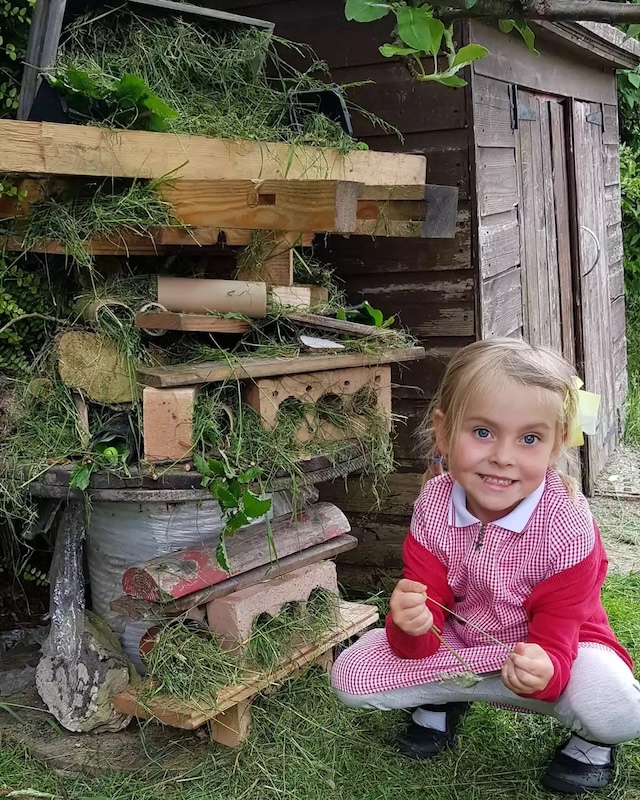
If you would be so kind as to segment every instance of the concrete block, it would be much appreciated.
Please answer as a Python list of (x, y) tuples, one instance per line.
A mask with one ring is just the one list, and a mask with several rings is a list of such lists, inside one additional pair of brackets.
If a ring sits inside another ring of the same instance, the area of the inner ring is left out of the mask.
[(143, 393), (143, 416), (144, 454), (145, 460), (151, 463), (181, 461), (189, 458), (192, 448), (194, 406), (196, 394), (196, 387), (187, 387), (171, 389), (157, 389), (145, 386)]
[(250, 638), (254, 619), (263, 614), (276, 615), (283, 606), (291, 602), (305, 602), (316, 588), (324, 588), (338, 595), (337, 573), (335, 563), (328, 561), (322, 561), (273, 579), (262, 582), (250, 587), (212, 601), (207, 606), (207, 616), (209, 627), (216, 632), (223, 649), (230, 651), (236, 650)]

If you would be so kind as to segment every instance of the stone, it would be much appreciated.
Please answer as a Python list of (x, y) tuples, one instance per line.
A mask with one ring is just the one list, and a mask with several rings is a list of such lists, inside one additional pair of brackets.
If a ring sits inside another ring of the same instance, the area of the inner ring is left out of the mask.
[(90, 612), (85, 612), (81, 647), (76, 670), (56, 652), (50, 636), (43, 646), (43, 654), (36, 671), (36, 684), (40, 696), (53, 716), (68, 730), (76, 732), (114, 732), (125, 728), (132, 718), (116, 711), (111, 704), (111, 697), (127, 688), (134, 672), (122, 650), (120, 643), (105, 621)]
[(41, 646), (47, 635), (47, 628), (36, 628), (13, 631), (0, 635), (0, 697), (11, 696), (35, 685), (36, 679), (36, 669), (41, 656)]
[(182, 461), (189, 458), (192, 450), (193, 442), (193, 421), (196, 393), (195, 387), (187, 387), (172, 389), (157, 389), (150, 387), (144, 387), (143, 398), (144, 458), (149, 463)]
[(328, 561), (322, 561), (276, 578), (264, 581), (247, 588), (214, 600), (207, 604), (207, 616), (209, 627), (216, 632), (222, 648), (229, 651), (236, 650), (250, 638), (254, 620), (263, 613), (274, 617), (285, 604), (293, 602), (305, 602), (315, 588), (324, 588), (338, 595), (337, 575), (335, 563)]

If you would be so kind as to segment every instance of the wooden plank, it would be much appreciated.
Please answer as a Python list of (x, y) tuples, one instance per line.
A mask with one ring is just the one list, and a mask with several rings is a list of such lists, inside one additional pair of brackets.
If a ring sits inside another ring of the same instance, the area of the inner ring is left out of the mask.
[(21, 83), (21, 89), (18, 115), (20, 119), (26, 119), (30, 112), (35, 98), (42, 73), (54, 65), (66, 7), (66, 0), (41, 0), (33, 9), (23, 76)]
[(359, 206), (368, 201), (379, 201), (383, 202), (396, 201), (424, 201), (424, 187), (420, 185), (398, 185), (394, 186), (372, 185), (363, 185), (362, 190), (362, 195), (358, 202)]
[(603, 116), (604, 126), (602, 138), (602, 142), (604, 146), (619, 145), (619, 121), (618, 108), (617, 104), (605, 104), (603, 107)]
[(478, 186), (478, 200), (480, 213), (482, 217), (514, 210), (518, 204), (518, 184), (516, 167), (515, 150), (508, 148), (500, 148), (478, 147), (476, 163)]
[(153, 602), (165, 602), (191, 594), (220, 583), (230, 578), (346, 533), (350, 530), (350, 524), (339, 508), (327, 503), (317, 503), (301, 511), (293, 519), (289, 514), (271, 521), (271, 543), (267, 534), (268, 526), (263, 522), (241, 530), (227, 542), (227, 552), (230, 568), (228, 572), (219, 566), (216, 555), (218, 540), (167, 554), (130, 568), (123, 574), (122, 583), (124, 594)]
[(0, 138), (4, 143), (0, 156), (0, 173), (24, 173), (46, 175), (76, 175), (159, 179), (173, 173), (181, 179), (210, 180), (343, 180), (375, 185), (426, 184), (426, 160), (423, 156), (401, 153), (377, 153), (373, 151), (356, 151), (344, 157), (337, 150), (308, 147), (292, 147), (286, 143), (266, 143), (212, 139), (204, 137), (122, 130), (114, 131), (97, 127), (0, 120)]
[(604, 256), (608, 264), (615, 263), (623, 259), (624, 255), (624, 248), (622, 227), (619, 223), (606, 228), (604, 240)]
[(358, 353), (329, 355), (306, 355), (293, 358), (252, 358), (238, 359), (232, 363), (208, 362), (190, 365), (178, 365), (166, 367), (143, 367), (138, 370), (138, 379), (145, 385), (161, 388), (166, 388), (224, 381), (230, 379), (243, 379), (295, 374), (332, 369), (366, 366), (417, 360), (424, 358), (425, 350), (419, 347), (393, 349), (376, 355), (369, 355)]
[(513, 211), (501, 214), (496, 214), (482, 219), (479, 230), (479, 250), (482, 279), (487, 279), (507, 270), (520, 264), (520, 240), (519, 221), (517, 211)]
[(512, 123), (512, 106), (508, 83), (484, 77), (476, 73), (472, 77), (472, 89), (474, 112), (474, 127), (476, 148), (514, 148), (516, 143)]
[(611, 305), (611, 309), (610, 313), (611, 317), (611, 334), (612, 342), (615, 342), (622, 337), (624, 337), (626, 328), (625, 307), (625, 299), (623, 295), (615, 300)]
[(272, 286), (270, 289), (270, 301), (283, 307), (288, 307), (304, 309), (308, 309), (327, 304), (329, 299), (328, 289), (324, 287), (313, 285), (300, 285), (296, 284), (291, 286)]
[(263, 580), (278, 577), (300, 568), (325, 560), (333, 558), (357, 546), (357, 540), (354, 536), (343, 534), (332, 539), (310, 547), (290, 555), (238, 575), (206, 589), (163, 603), (156, 603), (135, 598), (125, 595), (110, 603), (111, 610), (117, 613), (132, 619), (163, 619), (178, 615), (193, 608), (253, 585)]
[(605, 186), (605, 215), (606, 225), (610, 226), (623, 223), (622, 222), (621, 192), (619, 183), (613, 185)]
[(160, 184), (159, 191), (172, 208), (177, 219), (189, 226), (211, 226), (244, 229), (351, 233), (355, 231), (358, 202), (364, 188), (364, 184), (347, 181), (301, 180), (177, 180), (167, 184)]
[(539, 57), (529, 51), (517, 31), (507, 36), (499, 30), (497, 25), (470, 19), (468, 26), (469, 40), (486, 46), (490, 50), (490, 55), (474, 64), (474, 74), (480, 76), (519, 86), (534, 91), (613, 104), (617, 102), (615, 74), (613, 69), (603, 70), (600, 65), (586, 59), (584, 51), (578, 54), (572, 53), (555, 37), (536, 35), (536, 47), (540, 53)]
[(249, 252), (251, 259), (244, 260), (236, 275), (239, 280), (256, 281), (262, 281), (269, 286), (292, 286), (294, 281), (293, 249), (300, 240), (300, 236), (297, 232), (269, 231), (263, 233), (255, 232), (253, 241), (257, 243), (255, 248)]
[(299, 326), (305, 328), (314, 328), (335, 333), (347, 334), (358, 337), (363, 337), (367, 338), (371, 337), (388, 338), (390, 333), (393, 335), (393, 331), (389, 329), (377, 328), (374, 326), (343, 320), (317, 314), (299, 313), (289, 313), (285, 318)]
[(624, 263), (622, 260), (611, 264), (609, 268), (609, 294), (611, 302), (613, 302), (624, 294), (625, 283), (624, 274)]
[(603, 147), (604, 157), (604, 177), (606, 186), (620, 184), (620, 153), (618, 144), (606, 145)]
[(166, 330), (241, 334), (249, 332), (252, 328), (251, 324), (245, 320), (217, 317), (213, 315), (166, 312), (145, 312), (136, 314), (135, 323), (137, 328), (148, 330)]
[(523, 325), (523, 308), (520, 266), (487, 281), (483, 282), (482, 289), (484, 312), (484, 332), (486, 338), (509, 335)]
[(306, 646), (285, 656), (279, 665), (267, 673), (258, 673), (244, 684), (228, 687), (218, 692), (215, 703), (207, 704), (195, 700), (187, 702), (169, 695), (153, 695), (153, 686), (150, 682), (132, 686), (112, 698), (113, 706), (122, 713), (144, 719), (153, 719), (170, 726), (194, 731), (230, 708), (281, 682), (298, 670), (313, 662), (337, 644), (372, 626), (378, 621), (379, 615), (374, 606), (341, 601), (339, 605), (339, 622), (327, 631), (326, 635), (316, 646)]
[(559, 282), (561, 323), (562, 353), (571, 364), (576, 364), (576, 351), (574, 309), (573, 265), (571, 246), (571, 207), (569, 199), (565, 124), (563, 105), (552, 101), (549, 105), (550, 111), (551, 137), (556, 230), (557, 239), (558, 278)]

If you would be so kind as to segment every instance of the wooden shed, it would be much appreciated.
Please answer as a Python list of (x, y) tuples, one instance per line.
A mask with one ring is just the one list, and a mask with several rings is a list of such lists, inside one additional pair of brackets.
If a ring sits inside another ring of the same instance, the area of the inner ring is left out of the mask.
[[(396, 374), (396, 410), (407, 417), (407, 426), (401, 426), (396, 453), (399, 466), (380, 511), (371, 511), (371, 496), (353, 486), (336, 500), (347, 512), (362, 544), (343, 566), (345, 580), (374, 579), (395, 568), (424, 465), (411, 437), (425, 411), (447, 359), (457, 348), (478, 339), (502, 335), (517, 336), (559, 348), (584, 377), (588, 389), (603, 396), (598, 435), (590, 438), (582, 456), (583, 483), (587, 493), (621, 436), (627, 387), (616, 68), (635, 68), (640, 61), (640, 45), (612, 27), (591, 23), (535, 24), (538, 57), (529, 52), (520, 37), (502, 34), (497, 28), (470, 20), (459, 25), (458, 42), (478, 41), (490, 49), (492, 55), (477, 63), (464, 90), (417, 82), (402, 62), (383, 59), (377, 48), (390, 37), (390, 19), (363, 26), (344, 20), (344, 0), (220, 0), (216, 6), (273, 21), (278, 35), (310, 44), (329, 65), (337, 83), (373, 81), (348, 92), (351, 99), (398, 127), (404, 136), (403, 144), (356, 117), (355, 132), (377, 150), (403, 150), (427, 155), (429, 182), (460, 186), (458, 234), (454, 240), (331, 238), (325, 247), (354, 301), (366, 298), (387, 313), (395, 313), (428, 350), (428, 358)], [(336, 499), (335, 486), (326, 490)]]

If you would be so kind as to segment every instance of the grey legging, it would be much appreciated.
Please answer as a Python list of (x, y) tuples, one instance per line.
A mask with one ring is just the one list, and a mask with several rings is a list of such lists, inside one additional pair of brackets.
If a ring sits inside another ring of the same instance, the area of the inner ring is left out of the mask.
[[(504, 706), (510, 706), (554, 717), (586, 740), (608, 744), (616, 744), (637, 739), (640, 735), (640, 685), (627, 665), (610, 649), (582, 645), (572, 668), (570, 679), (564, 692), (556, 703), (528, 700), (513, 693), (505, 687), (499, 676), (492, 675), (467, 688), (452, 681), (427, 684), (395, 689), (368, 695), (352, 695), (335, 689), (340, 701), (353, 708), (380, 710), (412, 708), (427, 704), (442, 704), (450, 702), (483, 702)], [(339, 658), (348, 657), (348, 649)]]

